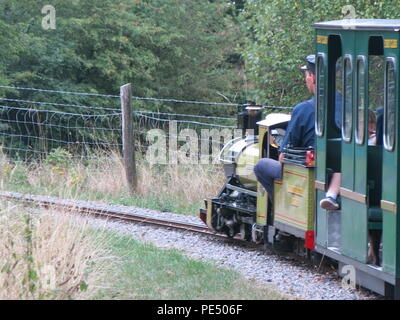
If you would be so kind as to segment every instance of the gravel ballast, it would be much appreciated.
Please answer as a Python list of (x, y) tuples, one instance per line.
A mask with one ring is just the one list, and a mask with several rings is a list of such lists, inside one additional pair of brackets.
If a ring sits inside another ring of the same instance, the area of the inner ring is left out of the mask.
[[(127, 223), (123, 222), (92, 220), (94, 226), (113, 230), (132, 237), (137, 240), (149, 242), (161, 248), (182, 250), (191, 258), (214, 263), (219, 266), (234, 269), (249, 279), (254, 280), (263, 284), (272, 285), (280, 292), (294, 299), (341, 300), (351, 300), (380, 299), (383, 298), (365, 289), (353, 290), (342, 287), (341, 280), (335, 272), (321, 273), (308, 264), (292, 257), (277, 255), (270, 250), (250, 249), (246, 246), (234, 245), (228, 241), (220, 240), (211, 237), (188, 232)], [(131, 208), (135, 213), (150, 214), (154, 216), (165, 218), (173, 218), (183, 222), (199, 223), (200, 219), (196, 217), (173, 214), (146, 209)], [(120, 208), (126, 210), (125, 206)]]

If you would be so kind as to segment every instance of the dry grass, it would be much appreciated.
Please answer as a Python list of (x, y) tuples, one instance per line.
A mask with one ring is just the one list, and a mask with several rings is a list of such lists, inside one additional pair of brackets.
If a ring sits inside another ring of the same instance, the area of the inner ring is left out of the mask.
[[(81, 161), (75, 160), (67, 162), (59, 161), (25, 164), (11, 164), (4, 156), (0, 156), (0, 164), (3, 168), (0, 172), (0, 184), (3, 189), (25, 192), (30, 192), (76, 199), (101, 200), (112, 199), (118, 202), (118, 198), (133, 198), (129, 193), (126, 181), (121, 156), (115, 152), (109, 154), (96, 154), (93, 159)], [(134, 197), (144, 200), (140, 204), (147, 206), (146, 199), (150, 202), (155, 200), (170, 201), (175, 206), (189, 207), (202, 206), (202, 200), (213, 196), (219, 191), (225, 180), (222, 168), (218, 165), (151, 165), (140, 159), (137, 166), (138, 178), (138, 190)]]
[(145, 164), (141, 164), (139, 168), (139, 193), (143, 195), (150, 194), (168, 195), (177, 201), (183, 204), (197, 203), (208, 197), (215, 195), (222, 186), (225, 178), (221, 169), (217, 167), (213, 168), (209, 166), (193, 165), (179, 166), (181, 165), (168, 165), (156, 167)]
[(100, 285), (112, 266), (109, 261), (114, 261), (106, 250), (107, 238), (100, 233), (90, 233), (85, 219), (73, 219), (69, 216), (45, 210), (35, 213), (29, 211), (21, 206), (3, 204), (0, 213), (0, 299), (89, 299), (94, 296), (101, 287)]

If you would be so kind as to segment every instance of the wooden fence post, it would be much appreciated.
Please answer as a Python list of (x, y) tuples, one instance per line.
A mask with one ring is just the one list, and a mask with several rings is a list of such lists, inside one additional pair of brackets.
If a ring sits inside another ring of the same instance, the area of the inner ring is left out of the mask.
[(135, 193), (137, 186), (136, 166), (135, 159), (135, 149), (133, 131), (132, 110), (133, 112), (132, 103), (132, 88), (130, 82), (120, 88), (120, 93), (122, 113), (122, 129), (123, 151), (123, 158), (125, 170), (126, 179), (131, 193)]

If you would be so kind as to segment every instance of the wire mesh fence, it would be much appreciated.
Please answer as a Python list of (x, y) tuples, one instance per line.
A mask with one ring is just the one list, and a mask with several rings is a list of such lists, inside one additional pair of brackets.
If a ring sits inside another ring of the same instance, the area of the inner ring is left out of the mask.
[[(122, 155), (122, 114), (119, 95), (101, 94), (90, 92), (78, 92), (20, 87), (0, 86), (0, 144), (4, 152), (12, 158), (25, 160), (45, 158), (53, 150), (61, 148), (71, 153), (74, 158), (85, 159), (96, 157), (99, 152), (116, 152)], [(205, 150), (215, 150), (220, 148), (230, 139), (237, 137), (236, 122), (237, 111), (243, 108), (243, 104), (153, 98), (133, 97), (133, 128), (136, 145), (136, 150), (139, 154), (138, 161), (146, 161), (146, 153), (149, 147), (154, 141), (154, 128), (166, 141), (166, 150), (171, 151), (171, 145), (175, 146), (177, 151), (188, 143), (192, 146), (197, 146), (188, 157), (199, 160)], [(283, 110), (291, 108), (263, 106), (265, 110)], [(189, 153), (187, 146), (182, 151)]]
[[(22, 87), (0, 86), (0, 186), (8, 190), (23, 191), (73, 198), (97, 199), (127, 202), (134, 194), (138, 195), (133, 205), (150, 206), (160, 210), (195, 210), (193, 205), (216, 193), (225, 181), (223, 170), (218, 161), (218, 153), (226, 143), (243, 132), (236, 129), (236, 114), (246, 106), (241, 104), (153, 98), (131, 97), (132, 108), (131, 114), (135, 149), (135, 163), (138, 168), (138, 188), (131, 192), (124, 153), (124, 135), (125, 108), (121, 108), (121, 95), (41, 89)], [(291, 108), (263, 106), (266, 110), (282, 110)], [(69, 166), (70, 160), (76, 160)]]
[[(0, 86), (0, 144), (4, 152), (12, 158), (25, 160), (45, 158), (51, 151), (60, 148), (67, 150), (76, 158), (84, 159), (93, 157), (93, 154), (99, 151), (114, 151), (122, 154), (122, 114), (120, 106), (120, 96), (81, 92), (62, 91), (21, 87)], [(235, 120), (236, 104), (149, 98), (133, 97), (134, 110), (133, 114), (135, 139), (138, 141), (137, 148), (144, 155), (149, 145), (148, 134), (152, 129), (158, 129), (163, 131), (167, 139), (180, 139), (179, 133), (186, 129), (194, 130), (197, 134), (200, 144), (202, 139), (201, 130), (208, 129), (235, 129)], [(220, 115), (222, 107), (227, 109), (221, 113), (231, 116), (218, 116), (212, 115), (216, 109)], [(171, 123), (177, 131), (171, 135)], [(173, 112), (183, 108), (185, 112)]]
[(52, 150), (63, 149), (71, 153), (74, 158), (91, 158), (93, 150), (109, 150), (121, 148), (121, 124), (121, 111), (113, 101), (116, 97), (104, 95), (20, 87), (0, 86), (0, 142), (3, 152), (13, 159), (28, 161), (46, 158)]
[(8, 105), (0, 105), (1, 121), (0, 141), (4, 150), (8, 152), (12, 158), (27, 159), (41, 157), (46, 155), (52, 150), (59, 148), (64, 148), (71, 152), (75, 157), (83, 158), (90, 157), (90, 153), (95, 149), (113, 150), (120, 149), (122, 145), (120, 141), (121, 131), (120, 125), (121, 121), (121, 114), (117, 112), (102, 114), (63, 112), (45, 109), (40, 109), (25, 107), (19, 107)]

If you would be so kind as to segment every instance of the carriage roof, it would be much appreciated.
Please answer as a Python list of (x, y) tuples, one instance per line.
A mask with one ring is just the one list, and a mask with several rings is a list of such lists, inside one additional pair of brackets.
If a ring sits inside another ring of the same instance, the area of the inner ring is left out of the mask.
[(342, 29), (365, 30), (375, 30), (396, 31), (400, 31), (400, 19), (346, 19), (344, 20), (338, 20), (322, 22), (319, 22), (312, 25), (314, 28), (321, 29)]

